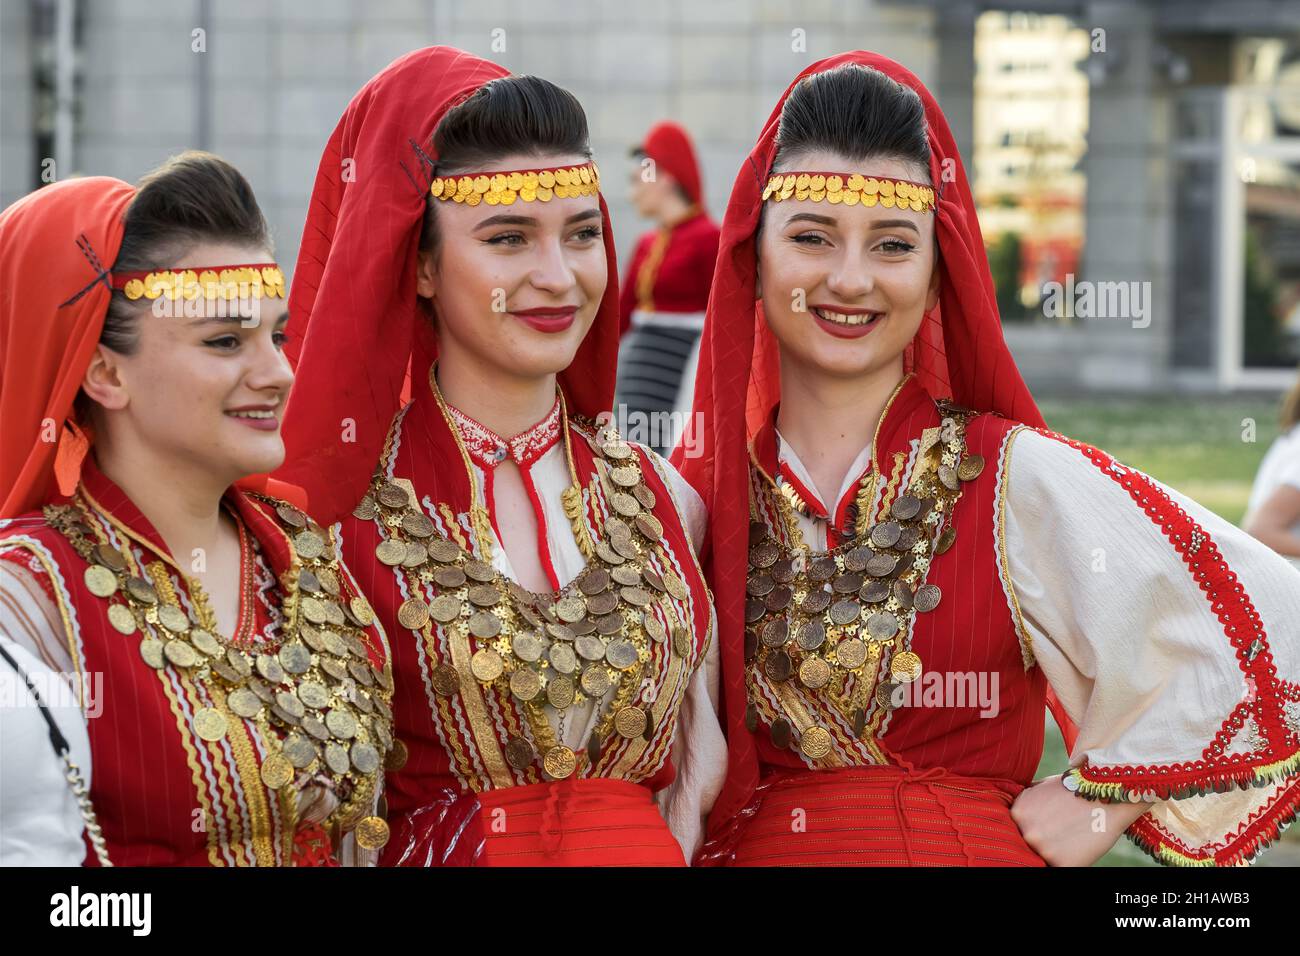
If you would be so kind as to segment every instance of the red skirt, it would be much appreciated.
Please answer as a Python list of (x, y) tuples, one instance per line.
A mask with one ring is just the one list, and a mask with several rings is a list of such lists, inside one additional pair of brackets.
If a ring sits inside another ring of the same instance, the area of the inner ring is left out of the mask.
[(597, 778), (542, 783), (467, 794), (444, 793), (441, 798), (396, 824), (384, 854), (384, 865), (413, 866), (509, 866), (532, 867), (569, 866), (686, 866), (683, 853), (659, 811), (649, 788), (625, 781)]
[(893, 766), (874, 766), (825, 771), (783, 771), (764, 779), (738, 831), (733, 856), (719, 862), (735, 866), (1046, 866), (1045, 862), (1027, 845), (1010, 815), (1010, 805), (1022, 787), (1012, 781), (956, 776), (941, 770), (909, 771)]

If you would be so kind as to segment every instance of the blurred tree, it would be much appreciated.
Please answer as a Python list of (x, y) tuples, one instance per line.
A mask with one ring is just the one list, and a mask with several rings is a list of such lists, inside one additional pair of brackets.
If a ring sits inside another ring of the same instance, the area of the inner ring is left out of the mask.
[(1020, 298), (1021, 242), (1019, 234), (1014, 232), (1004, 232), (996, 238), (987, 250), (988, 257), (994, 283), (997, 304), (1002, 322), (1023, 322), (1029, 318)]

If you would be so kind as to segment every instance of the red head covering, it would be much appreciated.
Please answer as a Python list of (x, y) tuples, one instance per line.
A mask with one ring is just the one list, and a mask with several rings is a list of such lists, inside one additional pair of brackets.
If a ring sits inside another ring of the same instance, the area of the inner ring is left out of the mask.
[(115, 178), (96, 177), (66, 180), (31, 193), (0, 213), (0, 432), (0, 518), (11, 518), (35, 509), (61, 492), (74, 491), (88, 442), (72, 418), (73, 405), (89, 362), (99, 341), (111, 294), (108, 272), (117, 255), (123, 236), (125, 211), (136, 191), (132, 186)]
[(825, 59), (805, 69), (782, 95), (736, 180), (725, 216), (697, 374), (694, 410), (703, 416), (702, 457), (684, 460), (681, 444), (672, 460), (704, 498), (711, 517), (707, 570), (715, 592), (724, 678), (723, 695), (730, 764), (728, 780), (710, 818), (720, 825), (743, 807), (757, 782), (758, 766), (752, 739), (744, 725), (745, 695), (743, 647), (743, 612), (748, 544), (748, 443), (779, 401), (778, 349), (755, 300), (756, 246), (754, 239), (762, 205), (761, 194), (773, 166), (780, 115), (793, 86), (805, 78), (851, 62), (876, 69), (916, 91), (923, 100), (931, 154), (930, 175), (939, 195), (935, 226), (941, 278), (939, 305), (926, 316), (904, 356), (904, 365), (934, 399), (948, 397), (974, 410), (996, 412), (1037, 427), (1044, 423), (1005, 343), (974, 203), (957, 148), (944, 117), (930, 93), (912, 73), (888, 58), (859, 50)]
[[(432, 134), (446, 113), (488, 82), (510, 74), (495, 64), (451, 47), (430, 47), (402, 56), (370, 80), (351, 101), (328, 143), (319, 167), (290, 296), (290, 355), (298, 370), (285, 424), (288, 459), (279, 475), (307, 489), (313, 515), (323, 522), (334, 521), (351, 510), (363, 494), (379, 458), (390, 422), (401, 406), (408, 370), (417, 387), (437, 352), (432, 325), (418, 305), (416, 287), (418, 243), (432, 173)], [(618, 288), (612, 230), (603, 197), (601, 201), (609, 284), (595, 321), (570, 368), (558, 376), (571, 412), (594, 418), (612, 405), (617, 350)]]
[(683, 127), (673, 121), (662, 121), (651, 128), (640, 148), (643, 153), (654, 161), (657, 168), (669, 173), (684, 189), (692, 203), (703, 205), (701, 178), (698, 162), (690, 136)]

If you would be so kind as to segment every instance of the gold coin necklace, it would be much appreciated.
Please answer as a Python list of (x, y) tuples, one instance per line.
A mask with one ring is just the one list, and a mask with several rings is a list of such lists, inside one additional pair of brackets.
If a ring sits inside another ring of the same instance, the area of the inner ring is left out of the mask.
[[(393, 431), (389, 434), (374, 485), (353, 513), (362, 520), (376, 520), (386, 536), (375, 551), (380, 561), (404, 572), (411, 596), (399, 610), (399, 622), (421, 632), (430, 647), (435, 626), (463, 633), (477, 646), (465, 675), (449, 662), (437, 664), (430, 681), (441, 697), (460, 693), (467, 678), (519, 702), (533, 739), (515, 734), (504, 747), (508, 764), (519, 773), (534, 773), (539, 763), (548, 776), (558, 779), (594, 768), (612, 732), (625, 739), (653, 737), (654, 725), (633, 702), (656, 644), (666, 645), (660, 654), (690, 659), (694, 652), (693, 634), (672, 603), (689, 597), (684, 583), (671, 567), (662, 550), (663, 527), (653, 513), (655, 494), (643, 481), (636, 452), (608, 426), (587, 439), (597, 457), (595, 478), (612, 506), (597, 543), (586, 537), (582, 486), (576, 475), (565, 396), (560, 392), (562, 434), (571, 483), (563, 498), (576, 540), (588, 559), (587, 566), (568, 586), (550, 594), (533, 594), (495, 569), (490, 517), (464, 441), (442, 398), (431, 367), (429, 387), (457, 444), (471, 491), (471, 519), (478, 555), (437, 532), (404, 479), (385, 480), (392, 459)], [(560, 742), (544, 708), (551, 705), (562, 737), (569, 708), (590, 699), (599, 703), (614, 693), (581, 755)], [(438, 595), (427, 605), (422, 594), (432, 584)]]
[[(384, 844), (374, 842), (388, 831), (386, 822), (369, 814), (383, 757), (392, 749), (391, 677), (370, 663), (368, 648), (357, 632), (363, 627), (357, 611), (371, 615), (363, 597), (355, 596), (343, 611), (335, 601), (341, 590), (337, 567), (319, 529), (292, 505), (256, 495), (275, 506), (297, 555), (281, 589), (283, 621), (281, 642), (253, 645), (254, 623), (252, 569), (255, 560), (246, 527), (236, 515), (241, 554), (241, 620), (233, 640), (221, 638), (204, 589), (165, 555), (125, 527), (82, 490), (72, 504), (46, 507), (46, 518), (90, 565), (83, 574), (88, 591), (109, 602), (109, 623), (123, 636), (142, 635), (139, 652), (146, 664), (159, 672), (173, 666), (208, 688), (213, 704), (196, 709), (193, 720), (195, 735), (212, 743), (226, 737), (236, 719), (254, 722), (268, 751), (260, 766), (261, 782), (273, 791), (318, 775), (327, 776), (340, 803), (325, 823), (346, 830), (355, 828), (359, 846), (374, 850)], [(88, 517), (92, 508), (104, 515), (120, 533), (157, 553), (161, 559), (136, 576), (129, 571), (127, 554), (112, 545), (104, 531)], [(186, 584), (193, 610), (189, 615), (181, 607), (167, 571), (168, 564)]]
[[(771, 534), (752, 503), (745, 614), (745, 653), (749, 699), (745, 724), (756, 731), (765, 699), (755, 683), (759, 674), (777, 688), (788, 682), (825, 696), (847, 720), (858, 738), (865, 733), (871, 696), (882, 714), (895, 706), (898, 688), (921, 677), (922, 660), (910, 647), (912, 614), (934, 610), (941, 598), (939, 586), (923, 582), (933, 556), (946, 552), (956, 538), (949, 518), (964, 482), (976, 479), (984, 467), (980, 455), (963, 455), (965, 429), (972, 412), (941, 404), (945, 413), (941, 426), (925, 430), (910, 485), (875, 525), (866, 520), (870, 495), (865, 477), (858, 495), (853, 537), (827, 552), (812, 552), (804, 541), (797, 518), (800, 500), (753, 463), (767, 485), (793, 546), (783, 547)], [(811, 761), (829, 757), (834, 747), (834, 736), (816, 722), (796, 729), (785, 712), (769, 712), (770, 735), (777, 748), (796, 746)], [(880, 662), (888, 655), (888, 680), (879, 681)]]

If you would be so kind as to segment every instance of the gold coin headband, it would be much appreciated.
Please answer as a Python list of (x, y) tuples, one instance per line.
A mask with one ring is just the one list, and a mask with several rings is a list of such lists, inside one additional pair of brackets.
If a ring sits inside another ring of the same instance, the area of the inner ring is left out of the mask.
[(264, 297), (280, 298), (285, 296), (284, 275), (276, 264), (272, 262), (222, 267), (218, 269), (201, 267), (151, 272), (125, 272), (112, 274), (112, 288), (121, 290), (129, 300), (137, 300), (143, 298), (156, 299), (161, 296), (171, 299), (192, 300), (201, 296), (206, 299), (234, 299), (243, 297), (260, 298)]
[(430, 194), (436, 199), (461, 203), (472, 206), (484, 203), (491, 205), (511, 205), (517, 200), (526, 202), (592, 195), (599, 193), (599, 172), (593, 161), (582, 165), (494, 173), (466, 174), (432, 179)]
[(790, 198), (848, 205), (861, 204), (868, 207), (879, 205), (886, 208), (911, 209), (915, 211), (934, 211), (936, 207), (936, 194), (932, 186), (905, 180), (865, 176), (861, 174), (843, 174), (808, 172), (789, 172), (770, 176), (762, 196), (763, 200), (782, 201)]

